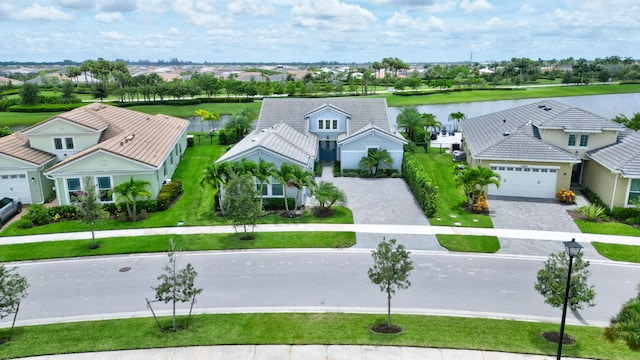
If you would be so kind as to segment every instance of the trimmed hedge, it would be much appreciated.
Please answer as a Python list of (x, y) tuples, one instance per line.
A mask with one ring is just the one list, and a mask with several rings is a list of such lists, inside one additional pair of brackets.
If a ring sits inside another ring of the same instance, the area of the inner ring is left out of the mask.
[(423, 168), (411, 153), (404, 153), (403, 159), (402, 170), (403, 176), (408, 185), (426, 216), (431, 217), (436, 214), (437, 206), (437, 194), (438, 188), (433, 183)]
[(640, 209), (636, 208), (632, 208), (616, 207), (611, 212), (611, 217), (619, 221), (628, 223), (629, 224), (635, 224), (640, 223)]
[(86, 103), (74, 103), (70, 104), (49, 104), (27, 105), (13, 105), (8, 108), (8, 112), (21, 112), (25, 113), (48, 112), (62, 112), (69, 111), (82, 106), (87, 105)]
[(206, 103), (249, 103), (254, 102), (254, 98), (238, 97), (217, 97), (213, 98), (201, 98), (187, 99), (175, 100), (173, 99), (169, 100), (165, 100), (125, 102), (121, 102), (113, 103), (113, 105), (121, 107), (127, 107), (143, 105), (168, 105), (177, 106), (196, 105)]
[[(263, 198), (263, 206), (264, 210), (272, 210), (270, 211), (279, 210), (285, 210), (286, 208), (285, 207), (284, 198)], [(291, 198), (287, 198), (289, 209), (292, 210), (295, 208), (295, 199)]]
[(158, 195), (157, 200), (157, 210), (162, 211), (168, 209), (171, 204), (183, 191), (183, 184), (181, 179), (174, 179), (170, 183), (163, 185)]

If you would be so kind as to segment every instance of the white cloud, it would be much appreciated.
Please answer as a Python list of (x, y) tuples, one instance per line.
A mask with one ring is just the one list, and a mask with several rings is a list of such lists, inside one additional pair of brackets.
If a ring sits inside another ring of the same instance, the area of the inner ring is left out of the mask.
[(391, 18), (387, 19), (386, 24), (393, 30), (399, 29), (400, 30), (418, 30), (423, 32), (432, 31), (443, 31), (447, 28), (445, 22), (441, 19), (434, 16), (430, 16), (426, 19), (422, 18), (413, 18), (403, 13), (395, 13)]
[(356, 30), (362, 31), (366, 29), (370, 23), (376, 21), (375, 15), (368, 10), (363, 8), (358, 5), (349, 4), (335, 0), (302, 0), (299, 4), (293, 7), (291, 11), (292, 19), (293, 23), (298, 26), (318, 29), (343, 31)]
[(468, 13), (477, 11), (481, 10), (485, 10), (493, 8), (493, 6), (487, 1), (489, 0), (462, 0), (459, 5), (461, 9)]
[(197, 0), (198, 1), (188, 0), (177, 0), (169, 2), (171, 5), (174, 11), (185, 18), (194, 25), (202, 27), (222, 27), (229, 26), (231, 22), (228, 20), (220, 16), (217, 10), (206, 2)]
[(236, 1), (231, 1), (227, 4), (227, 8), (231, 14), (246, 14), (256, 16), (262, 16), (271, 15), (275, 13), (275, 9), (272, 5), (267, 2), (263, 0), (234, 0)]
[(520, 7), (520, 12), (527, 13), (531, 13), (536, 12), (536, 9), (529, 4), (527, 2)]
[(95, 8), (95, 0), (56, 0), (55, 2), (60, 6), (65, 8), (78, 9), (91, 9)]
[(99, 12), (94, 17), (96, 21), (106, 23), (119, 22), (123, 21), (123, 16), (119, 13), (118, 12), (112, 13)]
[(127, 12), (134, 11), (137, 7), (137, 0), (98, 0), (98, 8), (103, 11), (110, 12)]
[(20, 20), (50, 20), (54, 21), (59, 20), (70, 20), (74, 17), (52, 6), (43, 6), (38, 3), (34, 3), (34, 4), (17, 12), (13, 17)]
[(127, 36), (117, 31), (108, 31), (106, 32), (100, 32), (100, 34), (103, 38), (111, 40), (123, 40), (127, 38)]

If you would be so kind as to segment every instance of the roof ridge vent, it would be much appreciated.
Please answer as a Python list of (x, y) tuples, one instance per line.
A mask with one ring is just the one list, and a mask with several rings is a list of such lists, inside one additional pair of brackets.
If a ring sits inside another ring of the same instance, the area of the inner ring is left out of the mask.
[(504, 135), (505, 137), (510, 136), (510, 133), (507, 131), (506, 131), (502, 133), (503, 137)]
[(547, 111), (549, 111), (553, 109), (550, 107), (546, 107), (542, 110)]

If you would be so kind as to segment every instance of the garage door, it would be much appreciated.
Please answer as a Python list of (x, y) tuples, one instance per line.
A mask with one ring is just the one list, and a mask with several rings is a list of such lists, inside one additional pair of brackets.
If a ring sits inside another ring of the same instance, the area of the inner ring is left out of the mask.
[(31, 199), (28, 180), (24, 174), (2, 174), (0, 177), (0, 197), (9, 197), (15, 199), (19, 199), (23, 204), (27, 204), (31, 203)]
[(510, 165), (491, 165), (492, 170), (501, 176), (499, 188), (492, 184), (487, 191), (489, 195), (537, 198), (554, 198), (556, 190), (558, 168), (534, 166)]

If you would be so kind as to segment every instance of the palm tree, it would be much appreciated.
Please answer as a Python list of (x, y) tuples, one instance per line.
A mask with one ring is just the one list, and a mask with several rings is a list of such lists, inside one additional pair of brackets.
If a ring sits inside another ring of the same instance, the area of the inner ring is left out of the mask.
[(422, 115), (424, 119), (424, 126), (428, 129), (432, 129), (436, 131), (436, 132), (440, 130), (442, 128), (442, 124), (438, 121), (437, 122), (435, 114), (427, 113), (422, 114)]
[(313, 193), (322, 208), (329, 209), (335, 204), (338, 205), (346, 205), (347, 199), (346, 195), (344, 192), (331, 182), (322, 181), (313, 189)]
[(362, 158), (359, 164), (360, 168), (369, 169), (372, 176), (376, 175), (379, 168), (391, 167), (393, 164), (393, 159), (389, 153), (386, 149), (381, 150), (376, 148), (369, 148), (367, 154), (367, 156)]
[[(213, 163), (206, 166), (203, 172), (203, 175), (200, 181), (200, 185), (202, 186), (206, 184), (212, 187), (218, 198), (217, 202), (220, 206), (221, 210), (223, 210), (222, 205), (222, 193), (221, 189), (224, 184), (229, 177), (230, 173), (230, 163), (223, 162), (221, 163)], [(216, 207), (214, 203), (214, 212)]]
[(291, 185), (297, 189), (296, 198), (296, 206), (300, 198), (300, 194), (301, 190), (305, 187), (312, 188), (315, 184), (314, 175), (311, 171), (306, 170), (299, 166), (293, 166), (292, 177), (290, 181)]
[(477, 167), (470, 167), (466, 168), (457, 174), (456, 179), (457, 184), (462, 187), (468, 202), (468, 206), (472, 206), (479, 195), (484, 195), (484, 188), (492, 183), (498, 188), (500, 184), (500, 175), (496, 173), (488, 167), (479, 166)]
[(263, 191), (265, 184), (270, 184), (271, 180), (271, 177), (275, 177), (276, 169), (274, 164), (265, 160), (261, 158), (254, 168), (253, 175), (259, 184), (259, 190), (261, 202), (262, 205), (263, 197)]
[(128, 215), (131, 220), (136, 220), (137, 215), (137, 211), (136, 207), (138, 198), (148, 198), (152, 196), (151, 192), (147, 188), (150, 184), (150, 182), (145, 180), (134, 180), (132, 176), (129, 181), (120, 184), (114, 187), (114, 191), (116, 195), (116, 202), (119, 203), (121, 199), (125, 202)]
[(236, 139), (239, 140), (245, 135), (249, 132), (256, 117), (255, 111), (248, 107), (243, 107), (234, 112), (230, 117), (228, 121), (225, 125), (225, 128), (234, 130), (236, 134)]
[(465, 120), (466, 118), (465, 114), (459, 111), (457, 112), (456, 112), (449, 114), (448, 120), (451, 121), (455, 121), (456, 125), (455, 131), (458, 131), (459, 126), (461, 121)]
[(293, 166), (287, 163), (282, 163), (279, 169), (276, 170), (274, 174), (279, 183), (283, 185), (283, 195), (285, 204), (286, 214), (290, 215), (287, 198), (287, 189), (290, 183), (294, 177), (293, 174), (294, 171)]
[(425, 127), (426, 120), (424, 117), (415, 106), (410, 106), (408, 107), (404, 107), (398, 115), (396, 119), (397, 125), (400, 130), (404, 130), (407, 138), (411, 141), (415, 141), (414, 134), (416, 129), (420, 128)]
[(614, 121), (619, 123), (633, 130), (640, 130), (640, 112), (635, 112), (631, 118), (627, 117), (626, 115), (622, 114), (617, 115), (613, 120)]

